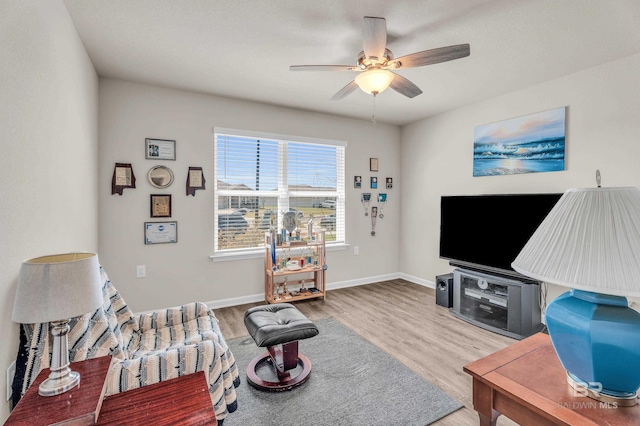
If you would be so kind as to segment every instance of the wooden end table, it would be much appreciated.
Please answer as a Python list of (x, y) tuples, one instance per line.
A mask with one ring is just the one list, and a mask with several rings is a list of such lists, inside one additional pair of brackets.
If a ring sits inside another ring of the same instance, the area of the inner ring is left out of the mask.
[(154, 384), (108, 396), (104, 400), (97, 425), (156, 426), (162, 426), (187, 425), (191, 426), (202, 425), (216, 425), (217, 423), (204, 371), (194, 373)]
[(42, 370), (6, 421), (4, 426), (47, 426), (52, 425), (77, 426), (82, 425), (171, 426), (178, 425), (185, 426), (216, 425), (217, 423), (204, 371), (202, 371), (105, 397), (105, 382), (111, 362), (111, 355), (78, 362), (71, 363), (72, 370), (79, 372), (81, 376), (80, 385), (62, 394), (45, 398), (38, 394), (38, 386), (49, 374), (49, 369)]
[(473, 399), (474, 409), (478, 412), (481, 426), (495, 426), (497, 418), (502, 414), (522, 425), (578, 425), (582, 426), (605, 425), (628, 426), (640, 424), (640, 404), (633, 407), (623, 407), (598, 401), (582, 396), (576, 396), (576, 392), (567, 383), (565, 371), (556, 355), (548, 335), (542, 333), (538, 333), (488, 356), (464, 366), (464, 371), (473, 377)]
[(50, 372), (50, 368), (42, 369), (27, 391), (13, 410), (5, 423), (5, 426), (14, 425), (36, 426), (41, 425), (93, 425), (99, 415), (106, 388), (105, 381), (111, 363), (111, 355), (82, 361), (71, 363), (71, 369), (80, 373), (80, 385), (64, 393), (58, 395), (45, 397), (38, 395), (39, 384), (48, 377)]

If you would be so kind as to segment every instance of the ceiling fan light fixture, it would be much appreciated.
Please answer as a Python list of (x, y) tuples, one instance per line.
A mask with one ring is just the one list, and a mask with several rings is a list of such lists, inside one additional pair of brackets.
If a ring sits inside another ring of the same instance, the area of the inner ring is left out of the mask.
[(291, 71), (341, 71), (358, 72), (356, 78), (341, 89), (330, 99), (334, 101), (340, 100), (352, 93), (359, 87), (364, 92), (375, 96), (390, 87), (400, 94), (409, 98), (413, 98), (423, 93), (421, 89), (400, 74), (396, 74), (390, 71), (436, 64), (470, 56), (470, 44), (463, 44), (448, 46), (426, 50), (405, 55), (396, 59), (391, 51), (386, 47), (387, 37), (386, 22), (384, 18), (378, 17), (365, 16), (363, 20), (363, 49), (356, 57), (356, 65), (294, 65), (289, 67)]
[(386, 90), (394, 79), (394, 75), (392, 72), (382, 69), (375, 69), (371, 70), (365, 71), (355, 76), (355, 81), (361, 90), (369, 94), (378, 94)]

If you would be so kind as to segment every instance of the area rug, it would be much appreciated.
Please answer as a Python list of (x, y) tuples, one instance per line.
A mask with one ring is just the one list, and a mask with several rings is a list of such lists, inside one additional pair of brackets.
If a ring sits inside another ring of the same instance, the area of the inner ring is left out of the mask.
[(266, 392), (256, 390), (246, 382), (246, 367), (253, 358), (266, 350), (258, 347), (250, 336), (233, 339), (227, 342), (231, 349), (241, 373), (242, 383), (237, 390), (238, 410), (225, 418), (224, 426), (281, 425), (333, 425), (412, 425), (421, 426), (429, 424), (461, 408), (461, 404), (393, 358), (334, 319), (330, 318), (314, 322), (319, 328), (319, 335), (299, 342), (299, 350), (311, 360), (312, 370), (308, 381), (289, 392)]

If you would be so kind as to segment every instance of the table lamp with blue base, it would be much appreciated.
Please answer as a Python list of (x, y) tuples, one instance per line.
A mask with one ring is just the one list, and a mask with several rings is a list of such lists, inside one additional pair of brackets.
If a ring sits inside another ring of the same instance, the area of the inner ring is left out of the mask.
[(564, 194), (530, 239), (511, 265), (517, 272), (540, 281), (572, 288), (551, 302), (546, 309), (545, 317), (549, 335), (556, 353), (567, 374), (567, 381), (575, 390), (574, 396), (585, 396), (617, 406), (632, 406), (638, 403), (637, 393), (640, 386), (640, 313), (630, 308), (626, 297), (640, 297), (640, 191), (636, 188), (599, 188), (571, 189)]
[(549, 304), (546, 311), (546, 321), (552, 343), (567, 374), (569, 383), (579, 391), (584, 390), (594, 399), (623, 406), (635, 405), (637, 401), (637, 390), (640, 385), (640, 313), (628, 307), (627, 299), (623, 297), (606, 295), (572, 289), (571, 291), (563, 294)]

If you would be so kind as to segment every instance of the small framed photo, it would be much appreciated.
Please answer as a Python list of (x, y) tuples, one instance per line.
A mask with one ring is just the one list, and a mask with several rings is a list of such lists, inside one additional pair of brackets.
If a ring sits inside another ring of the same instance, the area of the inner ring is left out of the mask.
[(115, 186), (132, 187), (133, 181), (132, 176), (132, 171), (131, 164), (123, 164), (117, 163), (115, 169), (114, 173), (115, 179)]
[(186, 196), (191, 195), (195, 196), (196, 190), (201, 189), (205, 189), (205, 179), (203, 173), (202, 167), (189, 167), (188, 171), (188, 175), (186, 185)]
[(377, 172), (378, 170), (378, 158), (370, 158), (370, 171)]
[(387, 177), (386, 180), (386, 189), (392, 189), (393, 187), (393, 179), (391, 177)]
[(171, 140), (145, 138), (145, 159), (164, 160), (176, 160), (176, 140)]
[(115, 166), (112, 178), (112, 195), (117, 193), (122, 196), (124, 188), (134, 188), (136, 187), (135, 183), (136, 179), (133, 173), (132, 166), (130, 163), (116, 163)]
[(377, 177), (374, 176), (370, 178), (370, 185), (371, 189), (377, 189), (378, 187), (378, 182)]
[(159, 217), (171, 217), (171, 194), (150, 194), (150, 217), (154, 218)]
[(177, 222), (173, 221), (171, 222), (144, 222), (145, 236), (145, 245), (167, 243), (177, 243)]
[(354, 176), (354, 188), (359, 189), (362, 187), (362, 177), (360, 176)]

